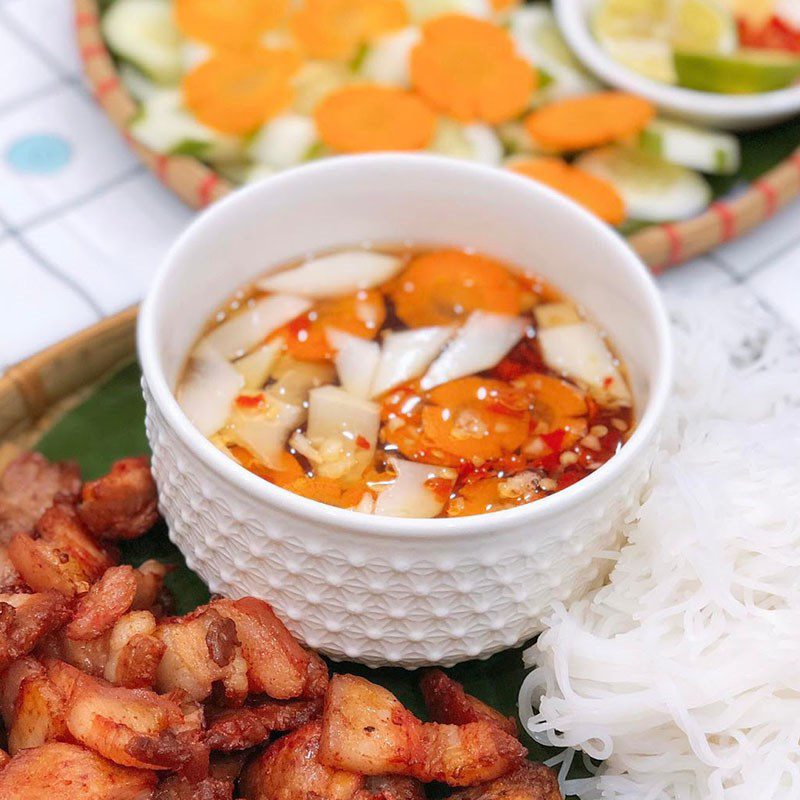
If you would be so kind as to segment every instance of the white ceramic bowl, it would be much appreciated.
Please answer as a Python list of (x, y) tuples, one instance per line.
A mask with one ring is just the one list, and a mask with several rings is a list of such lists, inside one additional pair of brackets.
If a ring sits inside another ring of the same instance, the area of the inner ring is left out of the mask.
[[(138, 340), (147, 406), (147, 426), (162, 509), (173, 537), (191, 566), (215, 592), (236, 596), (251, 594), (268, 599), (299, 637), (329, 655), (379, 665), (391, 662), (411, 667), (483, 657), (535, 635), (548, 603), (580, 595), (607, 573), (602, 551), (617, 545), (620, 518), (636, 504), (651, 463), (671, 378), (671, 353), (667, 322), (656, 288), (639, 260), (616, 234), (578, 206), (534, 182), (500, 170), (432, 156), (378, 155), (326, 160), (275, 176), (231, 195), (198, 218), (171, 249), (140, 312)], [(323, 505), (285, 491), (254, 476), (223, 455), (195, 429), (181, 411), (172, 392), (190, 346), (212, 310), (237, 287), (274, 266), (313, 251), (368, 241), (470, 247), (540, 273), (584, 304), (609, 332), (630, 367), (641, 422), (622, 451), (592, 475), (562, 492), (525, 507), (464, 519), (400, 519), (368, 516)]]
[(729, 130), (744, 130), (767, 126), (800, 114), (800, 84), (781, 90), (751, 95), (727, 95), (696, 91), (665, 84), (649, 79), (618, 63), (605, 52), (591, 32), (589, 22), (592, 10), (596, 7), (598, 0), (554, 0), (554, 10), (561, 32), (572, 50), (588, 69), (605, 82), (617, 88), (632, 92), (650, 100), (664, 113), (683, 120)]

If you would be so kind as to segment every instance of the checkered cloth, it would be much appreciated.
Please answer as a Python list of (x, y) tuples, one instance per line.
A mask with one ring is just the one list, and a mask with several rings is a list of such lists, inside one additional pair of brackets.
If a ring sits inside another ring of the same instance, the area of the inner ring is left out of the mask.
[[(149, 174), (129, 152), (121, 137), (98, 109), (83, 82), (73, 34), (72, 0), (0, 0), (0, 169), (0, 370), (140, 299), (166, 248), (193, 215)], [(796, 202), (744, 239), (727, 244), (710, 255), (668, 272), (660, 281), (666, 291), (712, 296), (721, 288), (736, 283), (745, 284), (776, 316), (800, 329), (800, 202)]]

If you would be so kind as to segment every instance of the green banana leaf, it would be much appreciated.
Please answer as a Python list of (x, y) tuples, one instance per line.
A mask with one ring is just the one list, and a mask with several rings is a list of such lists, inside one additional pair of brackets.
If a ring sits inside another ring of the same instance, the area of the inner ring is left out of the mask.
[[(117, 373), (56, 423), (38, 442), (36, 448), (51, 460), (75, 460), (81, 466), (85, 479), (93, 479), (105, 473), (115, 460), (128, 456), (149, 454), (144, 425), (144, 404), (141, 393), (139, 365), (132, 364)], [(448, 670), (449, 674), (464, 685), (467, 691), (507, 715), (517, 716), (517, 695), (525, 673), (521, 657), (522, 647), (500, 653), (485, 661), (468, 661)], [(176, 601), (177, 613), (184, 614), (209, 599), (208, 587), (187, 567), (179, 550), (169, 541), (165, 524), (161, 523), (145, 537), (122, 545), (122, 560), (135, 566), (151, 557), (175, 566), (167, 581)], [(385, 686), (416, 714), (424, 718), (425, 714), (415, 673), (398, 668), (371, 669), (352, 663), (331, 663), (332, 670), (359, 674)], [(542, 747), (523, 734), (533, 760), (543, 761), (560, 751)], [(582, 775), (581, 767), (575, 767), (575, 775)]]

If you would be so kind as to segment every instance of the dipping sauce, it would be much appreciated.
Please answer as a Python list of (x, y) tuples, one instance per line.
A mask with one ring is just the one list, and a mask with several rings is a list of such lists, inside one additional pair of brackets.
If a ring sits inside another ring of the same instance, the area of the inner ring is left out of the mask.
[(601, 330), (587, 319), (581, 308), (541, 278), (472, 251), (411, 248), (353, 249), (333, 252), (273, 271), (234, 294), (218, 311), (192, 349), (177, 389), (177, 399), (190, 419), (224, 453), (261, 478), (309, 499), (364, 513), (403, 517), (456, 517), (492, 512), (536, 501), (573, 484), (604, 464), (625, 443), (634, 426), (632, 398), (624, 368)]

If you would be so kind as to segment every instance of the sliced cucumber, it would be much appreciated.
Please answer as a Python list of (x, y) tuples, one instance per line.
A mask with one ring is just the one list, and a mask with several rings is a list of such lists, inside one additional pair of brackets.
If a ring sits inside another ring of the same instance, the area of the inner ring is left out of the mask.
[(496, 127), (497, 133), (501, 141), (507, 155), (528, 155), (537, 151), (537, 147), (535, 143), (528, 133), (523, 122), (516, 120), (504, 123)]
[(641, 149), (653, 155), (658, 156), (669, 162), (711, 174), (732, 174), (737, 172), (740, 166), (741, 156), (739, 140), (732, 134), (714, 131), (685, 124), (663, 120), (655, 120), (641, 133), (638, 145)]
[(549, 7), (541, 3), (518, 8), (509, 17), (510, 33), (518, 51), (522, 56), (541, 71), (545, 72), (548, 78), (546, 83), (542, 82), (542, 94), (548, 99), (586, 93), (597, 90), (598, 86), (597, 82), (587, 74), (572, 53), (561, 35), (554, 16)]
[(304, 64), (296, 75), (293, 82), (295, 93), (293, 110), (301, 114), (311, 114), (318, 103), (331, 93), (345, 86), (352, 81), (354, 77), (345, 64), (335, 62), (309, 61)]
[(430, 149), (434, 152), (452, 157), (475, 161), (495, 166), (499, 165), (502, 161), (503, 155), (503, 144), (490, 126), (481, 124), (474, 124), (462, 125), (452, 120), (441, 118), (437, 124), (437, 128)]
[(611, 183), (623, 197), (629, 217), (646, 222), (663, 222), (688, 218), (697, 215), (707, 207), (713, 196), (708, 184), (701, 175), (685, 167), (670, 163), (656, 156), (638, 149), (619, 146), (608, 146), (584, 153), (575, 162), (578, 167)]
[(167, 0), (117, 0), (102, 18), (102, 29), (106, 42), (116, 55), (130, 62), (155, 81), (162, 84), (172, 84), (178, 81), (182, 73), (181, 36), (173, 20), (172, 3)]
[(380, 37), (374, 40), (365, 54), (361, 64), (359, 72), (365, 78), (376, 83), (406, 87), (410, 86), (409, 67), (409, 54), (420, 38), (419, 28), (409, 27), (400, 31)]
[(277, 170), (285, 169), (299, 164), (306, 160), (317, 139), (317, 132), (314, 122), (310, 117), (289, 112), (278, 116), (269, 121), (254, 137), (247, 149), (247, 155), (258, 164)]
[(119, 74), (122, 82), (134, 99), (141, 103), (147, 100), (160, 90), (159, 86), (137, 68), (128, 62), (120, 64)]
[(212, 49), (203, 43), (186, 40), (181, 44), (181, 61), (183, 70), (187, 72), (193, 69), (205, 61), (212, 55)]
[(131, 126), (131, 133), (140, 142), (154, 151), (164, 154), (178, 154), (193, 155), (215, 163), (240, 160), (242, 155), (242, 142), (238, 138), (221, 134), (201, 124), (183, 108), (180, 90), (159, 89), (143, 102), (141, 112)]
[(489, 0), (406, 0), (406, 5), (413, 23), (420, 23), (437, 16), (451, 13), (462, 14), (487, 19), (492, 16), (492, 7)]

